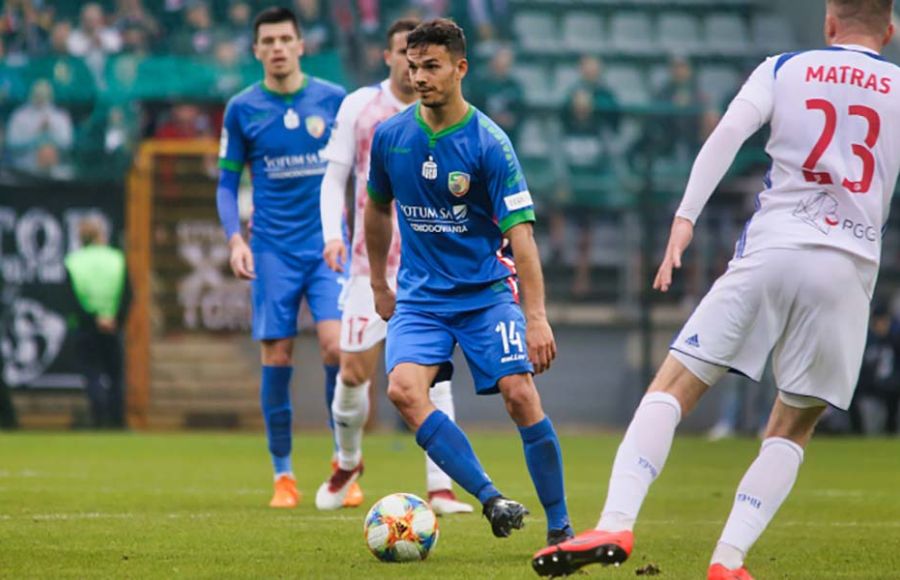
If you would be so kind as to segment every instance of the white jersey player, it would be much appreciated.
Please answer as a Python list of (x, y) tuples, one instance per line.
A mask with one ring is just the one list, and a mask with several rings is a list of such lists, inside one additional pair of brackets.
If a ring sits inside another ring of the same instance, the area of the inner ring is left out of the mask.
[(707, 390), (730, 369), (759, 380), (770, 352), (779, 391), (759, 454), (739, 485), (730, 515), (711, 559), (708, 579), (750, 579), (743, 560), (791, 490), (816, 423), (827, 404), (846, 409), (850, 404), (862, 361), (870, 304), (879, 266), (882, 233), (900, 168), (900, 69), (878, 55), (893, 34), (891, 0), (828, 0), (825, 31), (828, 48), (780, 55), (767, 59), (750, 77), (696, 159), (654, 287), (665, 292), (693, 234), (693, 224), (745, 140), (767, 123), (772, 127), (767, 150), (773, 161), (755, 211), (736, 245), (735, 257), (671, 344), (671, 350), (637, 410), (616, 456), (603, 512), (596, 529), (534, 555), (533, 566), (541, 575), (567, 574), (589, 563), (622, 563), (632, 552), (634, 522), (649, 488), (665, 464), (677, 424)]
[[(341, 105), (330, 142), (322, 154), (329, 163), (321, 190), (321, 208), (326, 261), (333, 270), (342, 270), (347, 257), (343, 237), (344, 192), (352, 170), (355, 174), (355, 216), (350, 259), (350, 276), (342, 299), (341, 350), (340, 369), (332, 408), (338, 449), (338, 464), (331, 476), (318, 490), (315, 503), (319, 509), (339, 509), (362, 471), (362, 432), (368, 414), (370, 378), (376, 369), (381, 344), (386, 336), (387, 324), (376, 312), (369, 276), (369, 264), (365, 241), (363, 213), (368, 197), (366, 190), (371, 145), (376, 126), (413, 103), (416, 97), (410, 82), (406, 57), (406, 36), (419, 22), (412, 19), (400, 19), (388, 29), (385, 61), (390, 70), (390, 77), (376, 86), (362, 88), (349, 95)], [(452, 480), (426, 455), (426, 474), (429, 502), (437, 514), (473, 512), (472, 506), (457, 500), (452, 490)], [(448, 369), (444, 369), (430, 393), (433, 404), (453, 419), (454, 409)], [(388, 260), (389, 277), (396, 280), (400, 259), (400, 238), (395, 215), (393, 241)]]

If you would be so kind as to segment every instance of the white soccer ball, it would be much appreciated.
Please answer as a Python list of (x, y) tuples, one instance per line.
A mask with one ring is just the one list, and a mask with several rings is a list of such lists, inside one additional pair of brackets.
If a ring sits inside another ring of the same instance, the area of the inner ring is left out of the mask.
[(367, 545), (375, 557), (384, 562), (404, 562), (424, 560), (437, 543), (438, 535), (437, 518), (427, 503), (415, 495), (404, 493), (396, 493), (384, 497), (372, 506), (364, 521), (364, 533)]

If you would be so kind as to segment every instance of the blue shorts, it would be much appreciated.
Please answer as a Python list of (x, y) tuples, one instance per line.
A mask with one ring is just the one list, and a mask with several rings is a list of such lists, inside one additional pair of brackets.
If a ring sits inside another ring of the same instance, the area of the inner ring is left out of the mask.
[(339, 300), (343, 285), (341, 275), (329, 269), (323, 259), (305, 260), (285, 253), (269, 252), (253, 253), (256, 277), (251, 284), (253, 310), (252, 323), (252, 336), (254, 340), (289, 338), (297, 335), (297, 322), (301, 301), (305, 297), (315, 322), (341, 319)]
[(525, 342), (525, 320), (519, 305), (510, 302), (498, 304), (477, 310), (453, 313), (436, 313), (399, 304), (388, 324), (386, 343), (386, 367), (390, 373), (396, 365), (404, 362), (425, 365), (437, 365), (451, 360), (454, 346), (458, 343), (464, 354), (472, 374), (477, 394), (493, 394), (499, 392), (497, 383), (504, 376), (523, 373), (533, 373)]

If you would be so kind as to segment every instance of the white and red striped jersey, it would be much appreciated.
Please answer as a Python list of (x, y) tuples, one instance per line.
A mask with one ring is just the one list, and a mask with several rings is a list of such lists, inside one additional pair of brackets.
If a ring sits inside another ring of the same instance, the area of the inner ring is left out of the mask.
[(886, 61), (877, 53), (860, 46), (841, 45), (823, 49), (784, 54), (767, 59), (751, 76), (735, 99), (747, 101), (758, 110), (763, 121), (771, 123), (771, 134), (766, 150), (773, 162), (766, 179), (766, 189), (759, 194), (755, 211), (735, 249), (738, 257), (767, 248), (807, 248), (813, 246), (827, 246), (846, 251), (877, 267), (880, 260), (882, 234), (900, 169), (900, 68)]
[[(370, 276), (370, 269), (366, 246), (363, 216), (368, 197), (366, 188), (370, 164), (371, 144), (377, 125), (407, 107), (392, 94), (388, 79), (378, 85), (360, 88), (346, 97), (340, 107), (330, 141), (321, 154), (327, 160), (353, 166), (355, 179), (355, 210), (354, 229), (351, 242), (351, 259), (350, 276)], [(395, 210), (393, 217), (393, 236), (388, 255), (387, 274), (389, 279), (396, 278), (400, 261), (400, 237)]]

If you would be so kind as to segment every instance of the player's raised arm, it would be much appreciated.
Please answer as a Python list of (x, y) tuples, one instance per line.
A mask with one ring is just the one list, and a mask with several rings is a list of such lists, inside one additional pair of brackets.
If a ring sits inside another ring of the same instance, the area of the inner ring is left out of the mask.
[(681, 267), (682, 255), (692, 240), (694, 224), (714, 191), (731, 165), (744, 142), (770, 119), (772, 110), (772, 85), (774, 81), (774, 63), (771, 58), (758, 67), (747, 81), (699, 152), (693, 166), (684, 195), (673, 222), (665, 254), (653, 283), (653, 288), (666, 293), (671, 286), (673, 270)]
[(393, 196), (390, 180), (385, 170), (380, 134), (376, 129), (372, 146), (368, 187), (369, 201), (366, 205), (364, 220), (367, 252), (369, 259), (371, 284), (375, 299), (376, 311), (385, 321), (392, 316), (395, 308), (396, 296), (388, 284), (387, 273), (387, 260), (393, 234), (392, 211), (391, 205)]
[(245, 162), (245, 147), (239, 122), (237, 107), (230, 104), (226, 110), (220, 141), (219, 162), (220, 172), (216, 195), (218, 213), (231, 251), (230, 265), (235, 276), (241, 279), (255, 279), (254, 263), (252, 252), (240, 232), (240, 224), (238, 204), (238, 191), (241, 173)]

